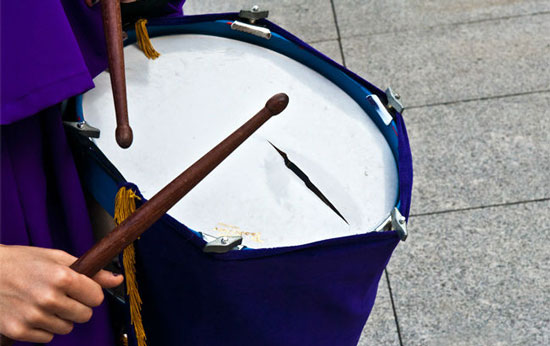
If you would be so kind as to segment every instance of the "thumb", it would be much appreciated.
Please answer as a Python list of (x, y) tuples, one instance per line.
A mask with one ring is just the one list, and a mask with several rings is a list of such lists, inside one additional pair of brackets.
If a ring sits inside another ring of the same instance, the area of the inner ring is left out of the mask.
[(124, 279), (123, 275), (104, 270), (102, 270), (96, 274), (93, 278), (94, 282), (95, 281), (104, 288), (112, 288), (118, 286), (122, 283)]

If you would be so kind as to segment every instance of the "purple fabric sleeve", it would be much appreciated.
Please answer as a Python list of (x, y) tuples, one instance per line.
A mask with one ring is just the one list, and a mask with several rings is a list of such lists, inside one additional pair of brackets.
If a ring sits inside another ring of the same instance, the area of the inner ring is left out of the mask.
[[(28, 245), (61, 249), (79, 257), (94, 243), (91, 227), (78, 177), (63, 129), (59, 107), (53, 107), (34, 116), (10, 125), (2, 126), (1, 146), (2, 154), (1, 181), (1, 222), (0, 243), (9, 244)], [(110, 330), (106, 307), (95, 308), (92, 320), (85, 324), (76, 324), (73, 332), (65, 336), (56, 336), (51, 345), (67, 346), (72, 345), (113, 345), (112, 334)], [(15, 345), (25, 345), (23, 342)]]
[(38, 112), (43, 109), (58, 103), (64, 99), (91, 88), (93, 84), (76, 39), (60, 2), (56, 1), (49, 1), (41, 2), (39, 7), (34, 1), (28, 0), (2, 1), (1, 24), (1, 92), (2, 104), (0, 120), (2, 124), (9, 124)]
[[(1, 22), (1, 78), (0, 82), (1, 96), (0, 124), (9, 124), (34, 114), (63, 100), (93, 87), (92, 78), (105, 69), (107, 65), (104, 35), (101, 18), (100, 6), (87, 7), (84, 0), (41, 1), (39, 7), (33, 0), (2, 1)], [(163, 11), (167, 17), (183, 16), (182, 7), (185, 0), (171, 0)]]
[(163, 17), (179, 17), (183, 16), (183, 6), (186, 0), (170, 0), (165, 6), (164, 10), (163, 8), (163, 13), (164, 13)]
[[(1, 52), (0, 89), (1, 107), (0, 111), (1, 137), (1, 214), (0, 243), (37, 246), (62, 249), (76, 256), (82, 254), (93, 245), (92, 232), (82, 192), (72, 157), (64, 134), (58, 103), (93, 87), (92, 78), (106, 68), (107, 64), (100, 6), (88, 7), (83, 0), (36, 1), (26, 0), (2, 1), (0, 28)], [(113, 345), (113, 340), (105, 305), (95, 309), (91, 322), (79, 325), (68, 335), (55, 337), (51, 345)], [(166, 14), (173, 16), (181, 15), (182, 0), (172, 0)]]
[(86, 5), (84, 0), (61, 0), (69, 25), (77, 43), (83, 59), (91, 77), (94, 77), (107, 68), (107, 55), (103, 27), (101, 13), (101, 6), (98, 4), (90, 8)]

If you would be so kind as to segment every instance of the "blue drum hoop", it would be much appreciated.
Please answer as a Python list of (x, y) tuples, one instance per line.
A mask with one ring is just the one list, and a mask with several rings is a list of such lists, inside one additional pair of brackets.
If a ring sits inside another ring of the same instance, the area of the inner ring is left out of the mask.
[[(398, 173), (398, 197), (395, 206), (405, 218), (409, 216), (413, 178), (412, 159), (408, 137), (403, 117), (399, 112), (392, 110), (392, 122), (386, 125), (380, 115), (380, 111), (366, 97), (375, 94), (385, 104), (389, 104), (386, 93), (341, 65), (326, 56), (298, 38), (270, 21), (263, 19), (256, 23), (267, 28), (272, 32), (269, 40), (231, 29), (232, 22), (239, 19), (238, 13), (223, 13), (192, 16), (188, 16), (181, 18), (166, 18), (149, 20), (148, 31), (150, 37), (184, 34), (197, 34), (218, 36), (246, 42), (272, 50), (291, 58), (316, 71), (334, 83), (344, 91), (369, 115), (385, 138), (390, 147), (397, 165)], [(90, 143), (90, 155), (93, 160), (86, 163), (87, 169), (83, 170), (83, 179), (95, 198), (110, 215), (114, 214), (113, 201), (119, 186), (127, 181), (94, 144)], [(76, 110), (79, 119), (84, 119), (82, 104), (82, 96), (77, 97)], [(136, 43), (136, 36), (135, 31), (129, 31), (124, 45), (130, 45)]]

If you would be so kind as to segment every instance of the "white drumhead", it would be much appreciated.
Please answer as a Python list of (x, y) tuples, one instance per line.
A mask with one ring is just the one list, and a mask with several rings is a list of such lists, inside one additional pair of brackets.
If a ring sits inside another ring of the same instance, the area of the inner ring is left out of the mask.
[[(396, 164), (388, 144), (373, 122), (349, 96), (322, 75), (287, 57), (267, 49), (235, 40), (203, 35), (176, 35), (155, 38), (151, 41), (162, 57), (149, 61), (135, 45), (125, 48), (126, 72), (130, 123), (134, 132), (134, 142), (129, 149), (119, 149), (114, 140), (115, 116), (108, 72), (102, 73), (94, 80), (96, 88), (85, 94), (83, 102), (84, 115), (89, 124), (101, 128), (101, 138), (96, 140), (97, 145), (128, 181), (136, 183), (146, 198), (150, 198), (165, 185), (260, 110), (271, 96), (279, 92), (286, 92), (290, 98), (289, 107), (281, 114), (271, 119), (168, 213), (192, 229), (214, 235), (243, 233), (245, 245), (256, 248), (294, 245), (372, 231), (388, 216), (396, 202), (398, 185)], [(280, 148), (311, 180), (350, 223), (345, 222), (305, 186), (301, 180), (285, 166), (284, 161), (268, 141)]]

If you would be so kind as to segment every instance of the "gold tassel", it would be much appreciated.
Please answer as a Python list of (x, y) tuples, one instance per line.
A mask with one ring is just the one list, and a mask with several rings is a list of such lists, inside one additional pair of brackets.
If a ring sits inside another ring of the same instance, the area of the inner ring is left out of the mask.
[[(142, 301), (139, 292), (136, 278), (135, 259), (135, 252), (134, 245), (131, 244), (123, 250), (123, 264), (125, 272), (125, 278), (127, 293), (129, 299), (131, 322), (134, 326), (138, 346), (146, 346), (146, 337), (142, 321), (141, 312)], [(136, 207), (135, 199), (141, 199), (132, 190), (125, 187), (121, 187), (118, 192), (115, 198), (115, 213), (114, 218), (117, 225), (121, 223), (136, 211)]]
[(128, 338), (127, 334), (123, 334), (121, 337), (122, 346), (128, 346)]
[(139, 19), (135, 24), (135, 29), (137, 42), (139, 47), (144, 53), (146, 57), (153, 60), (159, 57), (161, 55), (153, 47), (146, 28), (147, 20), (145, 19)]

